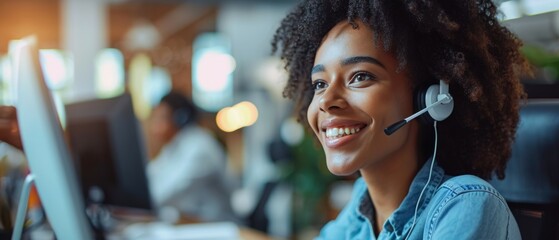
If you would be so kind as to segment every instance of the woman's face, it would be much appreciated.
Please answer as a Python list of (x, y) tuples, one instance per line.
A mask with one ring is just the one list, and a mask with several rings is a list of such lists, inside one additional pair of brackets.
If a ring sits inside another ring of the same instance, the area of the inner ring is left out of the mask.
[(397, 72), (398, 62), (392, 54), (383, 50), (380, 42), (376, 48), (373, 39), (373, 31), (361, 22), (357, 22), (358, 28), (354, 29), (350, 23), (345, 21), (336, 25), (325, 37), (316, 54), (311, 76), (314, 91), (314, 95), (307, 112), (309, 124), (318, 138), (325, 152), (328, 167), (331, 172), (338, 175), (347, 175), (355, 172), (398, 157), (402, 148), (409, 146), (411, 141), (415, 144), (416, 123), (412, 122), (390, 136), (386, 136), (383, 131), (388, 126), (412, 114), (413, 106), (411, 81), (407, 77), (405, 69)]
[(173, 113), (171, 108), (166, 104), (158, 104), (153, 110), (150, 117), (149, 126), (150, 139), (160, 145), (170, 142), (175, 135), (178, 131), (178, 129), (175, 125), (173, 121)]

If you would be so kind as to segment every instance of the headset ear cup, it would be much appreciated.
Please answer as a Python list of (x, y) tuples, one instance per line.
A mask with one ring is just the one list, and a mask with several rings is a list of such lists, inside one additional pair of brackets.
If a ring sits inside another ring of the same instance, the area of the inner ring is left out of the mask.
[[(416, 90), (414, 107), (415, 107), (414, 111), (417, 112), (427, 107), (428, 106), (426, 102), (426, 93), (430, 86), (424, 86), (419, 88)], [(429, 113), (430, 112), (425, 112), (425, 113), (421, 115), (417, 118), (420, 123), (428, 125), (432, 125), (435, 120), (433, 119)]]
[[(437, 105), (429, 109), (428, 112), (429, 116), (436, 121), (442, 121), (448, 118), (451, 114), (453, 110), (454, 102), (450, 96), (450, 101), (446, 103)], [(438, 101), (440, 93), (440, 84), (434, 84), (429, 87), (425, 93), (425, 101), (426, 107), (436, 103)], [(449, 95), (451, 94), (446, 93)]]
[[(418, 117), (420, 122), (428, 125), (432, 125), (434, 121), (442, 121), (448, 118), (452, 114), (454, 103), (451, 99), (450, 102), (445, 104), (440, 104), (431, 108), (425, 113)], [(432, 84), (432, 85), (420, 88), (416, 93), (416, 97), (415, 112), (419, 111), (437, 102), (440, 89), (439, 84)]]

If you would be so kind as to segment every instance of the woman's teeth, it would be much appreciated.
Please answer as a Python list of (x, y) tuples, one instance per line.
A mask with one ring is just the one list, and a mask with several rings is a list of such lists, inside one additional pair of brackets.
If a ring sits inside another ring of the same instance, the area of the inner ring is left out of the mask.
[(326, 137), (333, 138), (340, 137), (353, 134), (356, 133), (360, 131), (360, 128), (328, 128), (326, 131)]

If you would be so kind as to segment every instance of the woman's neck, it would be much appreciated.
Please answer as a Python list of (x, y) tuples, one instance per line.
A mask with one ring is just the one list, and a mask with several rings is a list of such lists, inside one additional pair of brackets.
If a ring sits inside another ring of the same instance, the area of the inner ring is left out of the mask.
[(379, 233), (382, 231), (383, 225), (388, 218), (400, 205), (408, 193), (411, 184), (419, 168), (417, 158), (417, 152), (415, 147), (411, 147), (397, 152), (392, 156), (361, 170), (361, 174), (366, 184), (375, 209), (375, 224), (376, 232)]

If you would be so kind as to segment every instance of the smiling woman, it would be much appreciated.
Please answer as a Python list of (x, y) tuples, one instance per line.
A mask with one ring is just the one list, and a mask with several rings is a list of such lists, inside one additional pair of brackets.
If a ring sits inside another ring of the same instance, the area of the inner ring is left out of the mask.
[[(502, 179), (517, 124), (519, 101), (524, 95), (519, 79), (521, 75), (530, 71), (525, 59), (519, 53), (520, 42), (495, 19), (496, 9), (491, 0), (463, 1), (328, 0), (308, 0), (302, 2), (284, 19), (273, 40), (274, 51), (279, 51), (289, 73), (289, 82), (283, 94), (296, 100), (301, 121), (306, 120), (323, 148), (328, 168), (333, 174), (345, 176), (359, 171), (362, 177), (356, 181), (351, 201), (336, 219), (324, 227), (319, 238), (330, 239), (520, 239), (518, 227), (504, 200), (496, 190), (484, 180), (495, 174)], [(430, 105), (435, 106), (434, 102), (451, 105), (449, 115), (437, 118), (430, 112), (420, 117), (425, 124), (413, 120), (391, 135), (384, 134), (384, 129), (403, 118)], [(440, 121), (439, 137), (436, 129)], [(434, 91), (424, 89), (431, 86)]]
[[(413, 112), (412, 101), (412, 85), (403, 71), (397, 72), (397, 61), (391, 54), (375, 47), (372, 41), (373, 32), (361, 22), (356, 22), (352, 25), (348, 21), (343, 21), (335, 26), (325, 37), (321, 46), (316, 53), (314, 70), (311, 76), (314, 91), (314, 95), (307, 112), (307, 118), (311, 127), (323, 145), (330, 171), (339, 175), (348, 175), (388, 157), (395, 159), (392, 163), (400, 165), (404, 163), (397, 160), (417, 158), (409, 153), (415, 152), (417, 137), (417, 128), (411, 127), (406, 128), (392, 136), (386, 136), (383, 132), (384, 127), (402, 116), (409, 115)], [(330, 136), (325, 135), (328, 130), (337, 134)], [(412, 151), (401, 151), (404, 146)], [(354, 140), (360, 144), (351, 144)], [(356, 131), (351, 135), (351, 130)], [(408, 154), (405, 158), (402, 154)]]

